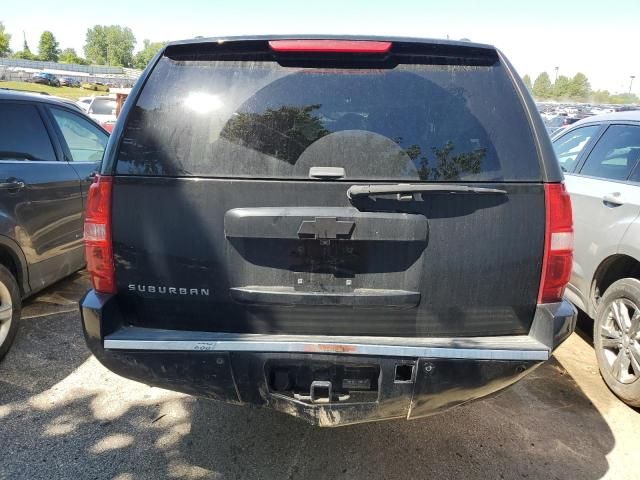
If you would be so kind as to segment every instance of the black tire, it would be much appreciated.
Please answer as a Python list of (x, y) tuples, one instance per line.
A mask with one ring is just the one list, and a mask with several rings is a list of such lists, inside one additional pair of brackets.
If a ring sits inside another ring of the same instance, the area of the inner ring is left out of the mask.
[[(630, 328), (625, 332), (616, 321), (613, 308), (620, 310), (620, 305), (627, 309), (627, 317), (632, 318), (636, 308), (640, 310), (640, 280), (633, 278), (626, 278), (615, 282), (606, 290), (599, 303), (594, 324), (594, 347), (601, 375), (608, 387), (622, 400), (630, 406), (640, 407), (640, 331), (640, 327)], [(616, 364), (619, 356), (622, 360)], [(607, 343), (606, 348), (602, 343)], [(620, 338), (616, 337), (620, 333)]]
[(21, 298), (19, 288), (15, 278), (8, 269), (0, 264), (0, 309), (2, 305), (2, 296), (5, 289), (11, 299), (12, 313), (7, 335), (2, 334), (2, 327), (0, 323), (0, 361), (7, 354), (14, 340), (17, 333), (20, 318), (21, 308)]

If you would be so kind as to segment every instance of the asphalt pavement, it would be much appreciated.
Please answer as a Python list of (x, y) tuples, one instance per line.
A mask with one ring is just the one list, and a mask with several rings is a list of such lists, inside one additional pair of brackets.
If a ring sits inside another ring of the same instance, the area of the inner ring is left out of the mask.
[(556, 353), (555, 358), (500, 395), (478, 401), (429, 418), (411, 421), (390, 421), (327, 429), (316, 428), (292, 417), (266, 410), (227, 405), (155, 388), (118, 377), (101, 366), (85, 347), (75, 302), (88, 285), (85, 276), (75, 275), (27, 302), (13, 351), (0, 363), (0, 479), (203, 479), (409, 479), (514, 479), (529, 478), (562, 479), (640, 479), (637, 463), (640, 440), (640, 413), (617, 400), (600, 379), (588, 335), (574, 334)]

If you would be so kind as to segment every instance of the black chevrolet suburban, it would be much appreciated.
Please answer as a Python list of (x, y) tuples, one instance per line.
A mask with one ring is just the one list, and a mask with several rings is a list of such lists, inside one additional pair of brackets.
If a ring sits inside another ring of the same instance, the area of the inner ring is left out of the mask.
[(155, 57), (134, 87), (111, 137), (99, 175), (90, 188), (84, 231), (87, 261), (93, 287), (80, 302), (86, 342), (99, 360), (113, 372), (148, 384), (232, 403), (266, 406), (324, 427), (381, 419), (422, 417), (492, 393), (512, 384), (545, 361), (575, 327), (575, 309), (561, 298), (571, 270), (573, 239), (570, 202), (549, 139), (531, 98), (507, 59), (494, 47), (466, 42), (401, 38), (311, 37), (201, 38), (169, 44)]

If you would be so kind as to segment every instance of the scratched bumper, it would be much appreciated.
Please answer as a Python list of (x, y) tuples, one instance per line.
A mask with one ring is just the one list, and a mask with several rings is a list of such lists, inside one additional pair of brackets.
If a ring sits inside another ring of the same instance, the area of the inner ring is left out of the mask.
[[(531, 334), (541, 338), (536, 351), (529, 343), (526, 349), (505, 351), (503, 344), (480, 348), (450, 348), (398, 345), (371, 345), (364, 343), (318, 343), (283, 341), (246, 341), (246, 336), (224, 337), (206, 341), (195, 336), (150, 329), (128, 329), (114, 298), (89, 291), (81, 301), (82, 324), (88, 346), (101, 363), (119, 375), (151, 385), (235, 404), (248, 404), (270, 408), (321, 426), (337, 426), (376, 420), (398, 418), (411, 419), (430, 415), (496, 392), (514, 383), (541, 364), (572, 331), (575, 323), (575, 309), (566, 303), (539, 309)], [(318, 369), (336, 389), (346, 384), (342, 374), (334, 372), (357, 371), (375, 372), (375, 379), (368, 384), (369, 392), (356, 391), (321, 402), (293, 396), (274, 387), (272, 365), (302, 366), (328, 366)], [(410, 365), (408, 378), (398, 378), (398, 365)]]

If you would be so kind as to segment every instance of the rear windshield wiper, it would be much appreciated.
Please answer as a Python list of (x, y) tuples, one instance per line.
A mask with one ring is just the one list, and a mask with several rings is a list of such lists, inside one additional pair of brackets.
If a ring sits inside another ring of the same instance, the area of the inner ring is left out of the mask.
[(404, 195), (402, 194), (425, 193), (469, 193), (492, 194), (507, 194), (505, 190), (489, 188), (468, 186), (464, 185), (444, 184), (439, 185), (429, 184), (395, 184), (393, 185), (353, 185), (348, 189), (347, 194), (349, 199), (376, 195), (397, 194), (399, 200), (410, 200), (412, 195)]

